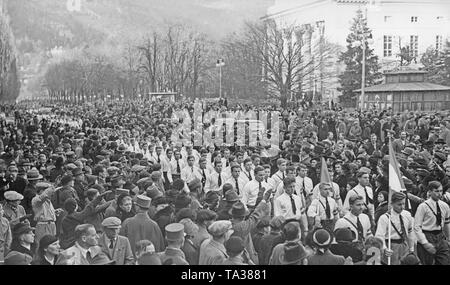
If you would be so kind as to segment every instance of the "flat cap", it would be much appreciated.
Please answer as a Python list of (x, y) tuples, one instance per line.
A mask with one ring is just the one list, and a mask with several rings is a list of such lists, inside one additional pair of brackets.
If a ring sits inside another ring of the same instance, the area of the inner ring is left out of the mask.
[(24, 196), (19, 193), (15, 191), (7, 191), (3, 193), (6, 200), (12, 201), (23, 200)]
[(406, 198), (406, 195), (401, 192), (394, 191), (392, 194), (391, 198), (391, 202), (394, 203), (402, 200)]
[(120, 228), (121, 226), (121, 220), (119, 218), (115, 217), (107, 217), (109, 218), (105, 218), (102, 222), (102, 226), (108, 228)]
[(145, 169), (145, 167), (137, 164), (135, 164), (131, 169), (132, 172), (137, 172), (141, 171)]
[(228, 231), (232, 229), (232, 225), (231, 221), (225, 220), (219, 220), (221, 221), (216, 221), (211, 224), (208, 228), (208, 232), (213, 236), (220, 236), (224, 234)]

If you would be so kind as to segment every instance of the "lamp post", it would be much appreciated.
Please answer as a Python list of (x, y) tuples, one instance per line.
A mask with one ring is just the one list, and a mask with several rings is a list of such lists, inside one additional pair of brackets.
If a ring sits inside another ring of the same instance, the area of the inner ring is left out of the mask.
[(222, 98), (222, 70), (221, 72), (222, 66), (226, 65), (225, 64), (224, 61), (221, 57), (221, 59), (218, 59), (216, 63), (216, 67), (220, 68), (219, 69), (219, 98)]

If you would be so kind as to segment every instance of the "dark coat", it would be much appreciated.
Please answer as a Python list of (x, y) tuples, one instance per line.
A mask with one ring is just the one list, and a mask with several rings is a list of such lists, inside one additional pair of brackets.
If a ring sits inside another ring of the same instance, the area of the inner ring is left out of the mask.
[(269, 260), (274, 246), (274, 242), (277, 238), (281, 237), (281, 233), (279, 232), (272, 232), (270, 233), (265, 235), (261, 237), (257, 251), (259, 260), (259, 265), (267, 265), (269, 264)]
[(374, 217), (375, 217), (375, 221), (376, 225), (378, 223), (378, 219), (384, 214), (388, 211), (388, 204), (385, 200), (385, 202), (383, 202), (379, 205), (378, 206), (375, 210)]
[(342, 242), (339, 243), (330, 245), (330, 250), (333, 254), (343, 256), (346, 258), (349, 256), (352, 258), (353, 262), (357, 262), (362, 261), (363, 257), (363, 256), (362, 252), (351, 243)]
[(190, 239), (185, 239), (185, 241), (183, 247), (181, 248), (184, 254), (185, 254), (185, 258), (189, 265), (198, 265), (199, 259), (199, 249), (196, 248), (193, 243)]

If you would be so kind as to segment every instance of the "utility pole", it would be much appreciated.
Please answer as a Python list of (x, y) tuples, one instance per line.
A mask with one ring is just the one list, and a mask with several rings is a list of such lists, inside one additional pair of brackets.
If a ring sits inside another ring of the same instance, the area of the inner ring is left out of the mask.
[(216, 63), (216, 67), (219, 67), (219, 98), (222, 98), (222, 67), (223, 66), (225, 65), (224, 61), (221, 57), (220, 59), (218, 59)]

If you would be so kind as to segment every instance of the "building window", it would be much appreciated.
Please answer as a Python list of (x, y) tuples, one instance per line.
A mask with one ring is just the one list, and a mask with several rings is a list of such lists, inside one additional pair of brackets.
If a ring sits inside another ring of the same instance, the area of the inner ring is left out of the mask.
[(416, 35), (411, 35), (410, 38), (410, 50), (411, 56), (416, 57), (418, 56), (418, 36)]
[(384, 57), (388, 57), (392, 56), (392, 36), (386, 36), (385, 34), (384, 39)]
[(442, 21), (444, 17), (442, 16), (438, 16), (436, 17), (437, 21)]
[(384, 16), (384, 22), (390, 22), (391, 18), (393, 17), (391, 16)]
[(412, 16), (411, 18), (411, 22), (413, 22), (413, 23), (418, 21), (418, 17), (416, 16)]
[(442, 49), (442, 35), (437, 35), (436, 38), (436, 49), (437, 51), (441, 51)]

